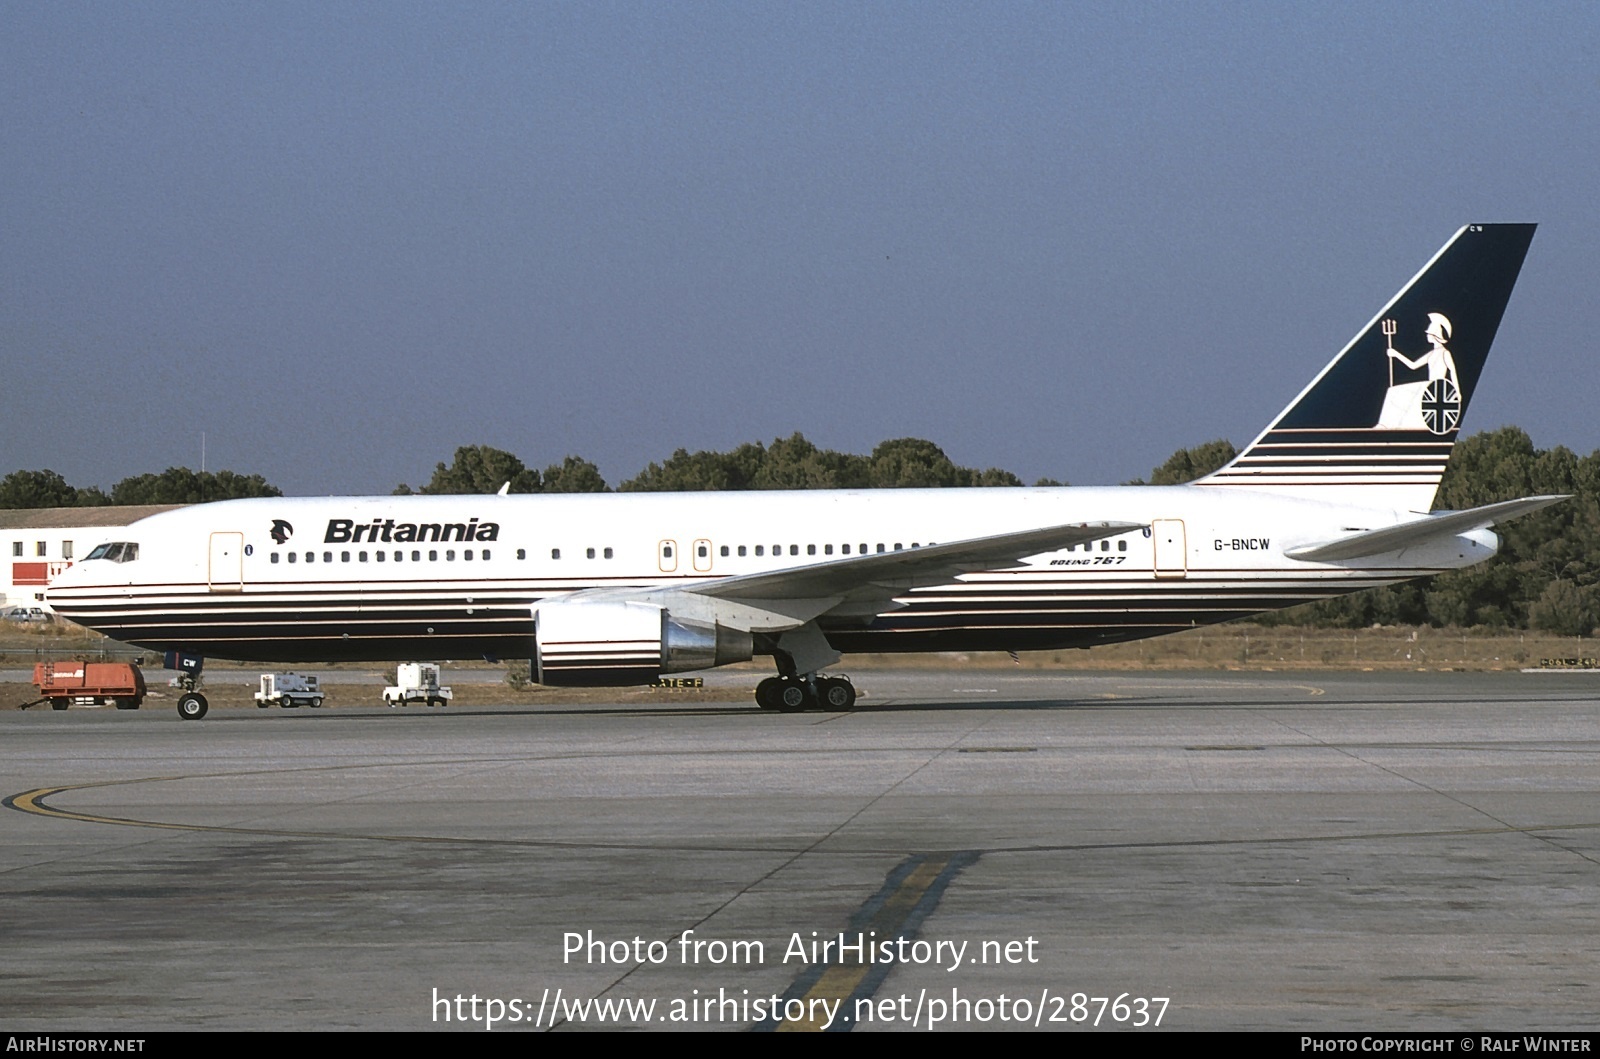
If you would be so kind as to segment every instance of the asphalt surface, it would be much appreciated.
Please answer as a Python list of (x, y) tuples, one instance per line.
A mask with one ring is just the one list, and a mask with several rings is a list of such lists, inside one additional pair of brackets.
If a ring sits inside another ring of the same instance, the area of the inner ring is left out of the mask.
[(223, 711), (186, 723), (168, 709), (0, 712), (0, 1029), (11, 1031), (226, 1029), (461, 1029), (502, 1032), (618, 1027), (729, 1029), (1123, 1028), (1452, 1031), (1593, 1029), (1600, 954), (1600, 679), (1583, 674), (1045, 675), (1006, 670), (919, 670), (861, 676), (867, 695), (854, 712), (774, 715), (739, 706)]

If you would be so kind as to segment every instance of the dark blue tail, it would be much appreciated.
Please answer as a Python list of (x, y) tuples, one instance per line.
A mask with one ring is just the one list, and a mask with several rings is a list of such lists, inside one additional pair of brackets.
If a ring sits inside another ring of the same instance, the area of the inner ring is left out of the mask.
[(1534, 224), (1481, 224), (1464, 226), (1249, 447), (1227, 466), (1195, 484), (1295, 493), (1333, 502), (1423, 512), (1428, 511), (1534, 233)]

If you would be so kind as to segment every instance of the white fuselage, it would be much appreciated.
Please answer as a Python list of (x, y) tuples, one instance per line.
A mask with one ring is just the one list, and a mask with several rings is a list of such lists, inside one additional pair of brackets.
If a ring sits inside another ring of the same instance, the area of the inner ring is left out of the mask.
[(1468, 565), (1494, 554), (1495, 536), (1487, 531), (1458, 535), (1395, 553), (1336, 563), (1301, 562), (1284, 556), (1287, 548), (1416, 517), (1236, 489), (1173, 487), (1043, 488), (255, 499), (199, 505), (146, 518), (120, 531), (117, 540), (138, 544), (137, 560), (85, 560), (62, 574), (49, 590), (56, 612), (117, 639), (156, 649), (258, 661), (377, 660), (530, 656), (534, 610), (540, 602), (587, 590), (691, 586), (714, 579), (827, 563), (860, 556), (1091, 520), (1134, 523), (1144, 528), (939, 583), (906, 588), (872, 615), (821, 616), (818, 627), (841, 652), (1076, 648), (1158, 635)]

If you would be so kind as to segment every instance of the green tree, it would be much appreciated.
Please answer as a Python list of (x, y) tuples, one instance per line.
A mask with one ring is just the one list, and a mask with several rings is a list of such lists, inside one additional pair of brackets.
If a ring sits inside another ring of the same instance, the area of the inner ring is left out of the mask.
[(663, 463), (651, 463), (638, 475), (622, 483), (620, 491), (718, 491), (751, 489), (765, 459), (765, 449), (759, 444), (745, 444), (730, 453), (699, 451), (692, 453), (680, 447)]
[(972, 486), (985, 487), (1020, 487), (1024, 485), (1021, 479), (1011, 472), (997, 468), (990, 468), (980, 472), (974, 472), (971, 482)]
[(954, 464), (938, 446), (926, 440), (914, 438), (901, 438), (883, 442), (874, 449), (870, 458), (870, 485), (880, 488), (916, 488), (962, 486), (971, 484), (972, 472)]
[(1565, 636), (1590, 636), (1596, 624), (1596, 612), (1593, 588), (1584, 589), (1565, 579), (1559, 579), (1550, 582), (1530, 608), (1530, 624), (1534, 627)]
[(1021, 486), (1020, 478), (998, 467), (980, 471), (957, 466), (937, 445), (923, 439), (905, 438), (882, 442), (868, 457), (819, 448), (798, 432), (786, 438), (775, 439), (769, 446), (748, 442), (727, 453), (678, 449), (666, 462), (650, 464), (643, 472), (619, 486), (622, 491), (674, 490), (679, 491), (763, 489), (775, 490), (969, 486)]
[(43, 508), (77, 506), (80, 492), (67, 483), (63, 477), (53, 470), (32, 471), (18, 470), (0, 479), (0, 508), (11, 509)]
[(1152, 471), (1149, 481), (1137, 480), (1126, 484), (1135, 485), (1168, 485), (1181, 484), (1193, 481), (1223, 467), (1237, 456), (1237, 450), (1227, 439), (1217, 439), (1195, 447), (1176, 451), (1161, 465)]
[(544, 470), (542, 478), (542, 491), (546, 493), (590, 493), (607, 492), (608, 488), (596, 465), (590, 461), (569, 455), (559, 464), (552, 464)]
[(787, 439), (776, 439), (765, 449), (763, 461), (752, 480), (752, 487), (760, 489), (803, 489), (858, 488), (867, 484), (866, 462), (860, 457), (819, 448), (797, 431)]
[(439, 462), (429, 483), (417, 491), (426, 495), (465, 494), (495, 494), (509, 482), (509, 492), (523, 494), (541, 492), (539, 472), (528, 468), (516, 455), (485, 445), (459, 447), (450, 466)]
[(168, 504), (189, 504), (241, 498), (282, 496), (282, 492), (259, 475), (242, 475), (226, 470), (215, 472), (195, 472), (186, 467), (169, 468), (160, 474), (147, 474), (126, 478), (114, 485), (111, 494), (111, 503), (118, 505)]

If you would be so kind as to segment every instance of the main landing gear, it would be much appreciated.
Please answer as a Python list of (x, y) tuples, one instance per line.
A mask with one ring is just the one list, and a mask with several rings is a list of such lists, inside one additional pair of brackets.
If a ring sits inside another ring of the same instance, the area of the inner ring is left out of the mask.
[(755, 696), (757, 704), (763, 709), (784, 712), (799, 712), (816, 709), (837, 710), (848, 710), (855, 704), (857, 693), (848, 677), (826, 677), (813, 674), (805, 677), (776, 676), (765, 679), (758, 684)]
[(841, 658), (814, 622), (808, 622), (771, 639), (762, 638), (761, 649), (770, 650), (778, 669), (778, 675), (761, 681), (756, 690), (756, 702), (762, 709), (783, 712), (798, 712), (817, 709), (848, 710), (856, 703), (857, 693), (849, 679), (841, 676), (822, 676), (819, 671), (839, 662)]

